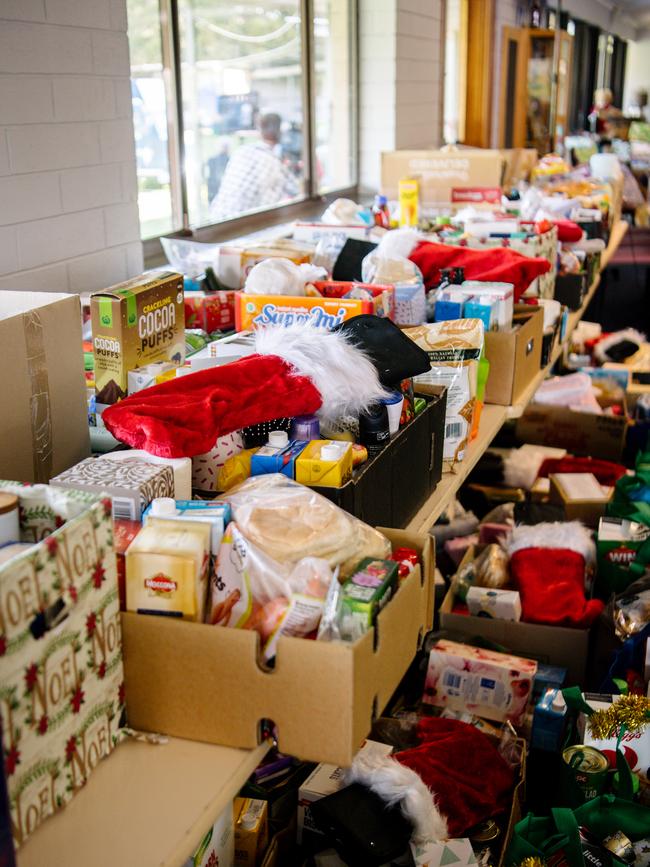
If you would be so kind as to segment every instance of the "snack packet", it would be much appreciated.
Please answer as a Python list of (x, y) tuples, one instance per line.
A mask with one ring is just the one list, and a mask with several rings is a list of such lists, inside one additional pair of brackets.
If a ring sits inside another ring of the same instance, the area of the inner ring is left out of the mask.
[(268, 661), (275, 657), (279, 636), (314, 637), (320, 622), (326, 596), (335, 577), (326, 560), (312, 557), (303, 558), (293, 566), (278, 563), (245, 538), (237, 524), (232, 521), (224, 534), (211, 584), (207, 621), (213, 625), (255, 630), (260, 635), (263, 658)]
[(431, 370), (416, 377), (414, 382), (430, 385), (442, 385), (447, 387), (446, 423), (443, 459), (448, 465), (463, 459), (470, 438), (476, 401), (479, 362), (484, 338), (484, 323), (478, 319), (459, 319), (433, 323), (405, 329), (405, 333), (421, 348), (427, 352), (431, 363)]

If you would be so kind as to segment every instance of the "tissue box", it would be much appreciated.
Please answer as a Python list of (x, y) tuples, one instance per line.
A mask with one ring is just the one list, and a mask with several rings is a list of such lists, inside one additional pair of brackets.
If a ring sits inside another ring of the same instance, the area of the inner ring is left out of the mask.
[(445, 640), (439, 640), (430, 651), (423, 701), (434, 706), (456, 710), (465, 710), (488, 719), (502, 722), (509, 719), (514, 725), (522, 724), (532, 690), (537, 665), (534, 661)]
[(172, 466), (153, 464), (138, 459), (114, 461), (106, 458), (88, 458), (53, 478), (50, 483), (53, 487), (82, 490), (95, 493), (106, 493), (112, 497), (113, 516), (117, 519), (140, 520), (144, 510), (155, 497), (174, 497), (174, 479)]
[(121, 632), (110, 500), (78, 492), (57, 492), (44, 485), (27, 487), (5, 482), (2, 489), (18, 495), (21, 507), (21, 539), (26, 542), (33, 537), (33, 520), (44, 522), (55, 516), (54, 526), (39, 528), (48, 536), (0, 566), (0, 710), (14, 843), (19, 847), (45, 819), (65, 806), (81, 789), (99, 760), (110, 753), (121, 737), (124, 691)]
[(559, 473), (550, 475), (550, 501), (563, 506), (566, 519), (580, 521), (590, 528), (596, 528), (600, 519), (604, 516), (607, 504), (613, 495), (613, 488), (603, 488), (592, 473)]
[(519, 591), (493, 589), (478, 587), (470, 587), (466, 598), (466, 602), (470, 615), (510, 621), (520, 621), (522, 612)]
[(466, 838), (448, 840), (443, 842), (431, 842), (421, 845), (411, 844), (411, 850), (415, 864), (419, 867), (444, 867), (444, 865), (454, 865), (454, 867), (466, 867), (466, 865), (476, 865), (477, 861), (470, 840)]

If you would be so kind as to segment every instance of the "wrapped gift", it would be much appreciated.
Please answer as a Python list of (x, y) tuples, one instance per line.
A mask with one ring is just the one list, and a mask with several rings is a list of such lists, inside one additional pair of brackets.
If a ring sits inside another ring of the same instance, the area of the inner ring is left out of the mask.
[(17, 483), (2, 483), (2, 489), (20, 497), (21, 541), (32, 542), (36, 526), (39, 537), (49, 532), (38, 544), (26, 545), (0, 567), (0, 711), (14, 841), (19, 847), (45, 819), (66, 805), (85, 783), (98, 761), (112, 751), (122, 735), (124, 696), (120, 619), (110, 500), (87, 493), (56, 491), (44, 485), (24, 487)]

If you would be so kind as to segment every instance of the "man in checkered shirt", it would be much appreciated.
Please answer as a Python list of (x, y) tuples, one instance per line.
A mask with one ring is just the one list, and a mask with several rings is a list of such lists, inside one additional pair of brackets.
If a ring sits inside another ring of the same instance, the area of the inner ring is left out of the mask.
[(230, 159), (226, 167), (219, 189), (210, 206), (210, 216), (215, 222), (232, 219), (250, 211), (272, 207), (297, 196), (299, 192), (298, 180), (276, 154), (276, 150), (280, 139), (281, 119), (277, 113), (266, 113), (260, 120), (261, 141), (241, 146)]

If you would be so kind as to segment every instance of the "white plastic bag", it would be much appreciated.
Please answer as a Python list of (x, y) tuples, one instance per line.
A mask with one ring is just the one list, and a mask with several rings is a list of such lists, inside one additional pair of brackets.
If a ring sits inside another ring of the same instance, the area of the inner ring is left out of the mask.
[(248, 273), (243, 291), (250, 295), (304, 296), (306, 293), (306, 285), (315, 280), (324, 280), (328, 275), (324, 268), (308, 264), (297, 265), (289, 259), (277, 257), (271, 257), (256, 264)]

